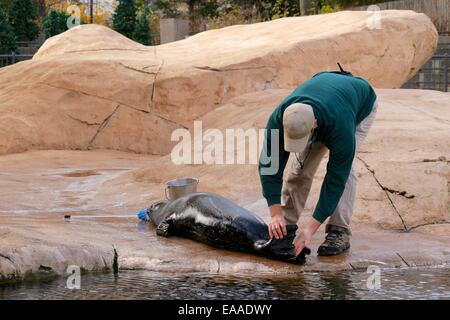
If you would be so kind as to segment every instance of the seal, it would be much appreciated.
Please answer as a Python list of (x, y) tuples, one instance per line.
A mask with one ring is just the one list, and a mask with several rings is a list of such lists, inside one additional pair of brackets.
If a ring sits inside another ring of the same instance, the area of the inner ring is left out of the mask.
[(311, 252), (305, 248), (299, 256), (295, 256), (295, 249), (292, 243), (295, 237), (297, 225), (287, 225), (287, 235), (282, 239), (270, 238), (267, 224), (254, 213), (247, 210), (227, 199), (211, 193), (193, 193), (172, 201), (160, 201), (153, 204), (146, 211), (150, 220), (156, 227), (157, 235), (166, 237), (177, 236), (191, 239), (218, 248), (255, 254), (282, 261), (303, 265), (306, 261), (305, 256)]

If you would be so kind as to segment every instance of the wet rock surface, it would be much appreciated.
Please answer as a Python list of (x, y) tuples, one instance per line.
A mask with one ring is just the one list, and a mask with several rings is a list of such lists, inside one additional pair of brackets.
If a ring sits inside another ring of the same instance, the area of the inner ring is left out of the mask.
[[(450, 100), (448, 94), (430, 91), (408, 90), (378, 90), (380, 108), (373, 128), (358, 157), (359, 186), (355, 211), (352, 223), (354, 235), (350, 252), (338, 257), (325, 258), (316, 256), (315, 252), (324, 237), (323, 228), (315, 235), (312, 247), (313, 253), (305, 266), (297, 266), (250, 255), (214, 249), (186, 239), (157, 237), (153, 226), (137, 222), (135, 212), (164, 197), (163, 181), (176, 177), (192, 176), (200, 179), (199, 190), (218, 193), (255, 212), (268, 222), (268, 213), (261, 195), (256, 165), (174, 165), (169, 156), (153, 156), (111, 151), (31, 151), (19, 154), (4, 155), (0, 157), (0, 193), (2, 197), (0, 204), (0, 273), (3, 280), (30, 274), (62, 274), (68, 265), (77, 265), (88, 270), (112, 269), (115, 247), (118, 254), (117, 262), (120, 269), (141, 269), (170, 272), (194, 272), (198, 271), (224, 274), (281, 275), (309, 270), (365, 270), (370, 264), (385, 267), (431, 266), (450, 262), (449, 177), (449, 155)], [(267, 90), (263, 94), (253, 93), (236, 98), (201, 119), (205, 128), (262, 128), (271, 110), (289, 90)], [(327, 161), (323, 161), (314, 183), (300, 226), (311, 213), (317, 199)]]

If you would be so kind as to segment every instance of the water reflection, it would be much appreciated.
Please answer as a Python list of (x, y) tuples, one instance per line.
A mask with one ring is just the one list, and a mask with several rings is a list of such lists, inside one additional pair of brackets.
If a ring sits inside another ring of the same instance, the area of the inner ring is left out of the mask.
[(81, 290), (70, 290), (65, 287), (66, 283), (64, 278), (48, 281), (11, 285), (0, 286), (0, 299), (221, 299), (234, 300), (257, 299), (261, 300), (270, 299), (450, 299), (450, 269), (444, 268), (436, 268), (424, 270), (417, 269), (401, 270), (386, 270), (382, 271), (381, 288), (377, 290), (369, 290), (366, 285), (368, 274), (357, 272), (331, 273), (306, 273), (282, 279), (235, 277), (216, 276), (207, 274), (181, 275), (164, 274), (145, 271), (123, 272), (116, 276), (112, 274), (94, 275), (86, 275), (82, 277)]

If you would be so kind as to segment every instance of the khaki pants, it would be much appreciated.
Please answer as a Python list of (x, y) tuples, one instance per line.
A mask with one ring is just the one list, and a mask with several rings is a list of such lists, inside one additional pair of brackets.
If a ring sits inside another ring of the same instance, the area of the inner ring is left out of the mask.
[[(292, 162), (292, 167), (283, 186), (283, 201), (282, 208), (287, 223), (296, 224), (303, 210), (312, 185), (313, 178), (320, 164), (323, 157), (328, 150), (322, 143), (316, 143), (313, 147), (304, 164), (303, 169), (295, 158)], [(329, 225), (345, 228), (350, 236), (351, 235), (350, 222), (354, 206), (357, 183), (357, 178), (355, 168), (355, 162), (354, 160), (349, 177), (346, 183), (345, 189), (336, 209), (329, 219), (327, 229)], [(375, 118), (378, 105), (375, 101), (372, 112), (356, 127), (356, 154), (365, 140)]]

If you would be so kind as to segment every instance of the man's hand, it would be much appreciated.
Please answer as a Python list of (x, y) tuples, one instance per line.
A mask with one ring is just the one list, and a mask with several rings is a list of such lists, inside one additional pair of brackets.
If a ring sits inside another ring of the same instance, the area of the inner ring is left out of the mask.
[(306, 248), (310, 249), (310, 243), (312, 236), (312, 235), (307, 229), (303, 231), (300, 231), (296, 238), (294, 239), (293, 244), (295, 248), (295, 256), (297, 256), (301, 253), (304, 248)]
[(271, 221), (268, 228), (269, 234), (271, 238), (281, 239), (285, 236), (287, 235), (286, 222), (286, 221), (284, 217), (280, 205), (273, 205), (269, 207), (271, 217)]
[(295, 239), (294, 238), (293, 244), (295, 248), (295, 255), (297, 256), (301, 253), (304, 248), (306, 248), (310, 249), (310, 244), (312, 237), (320, 226), (322, 224), (321, 223), (313, 218), (311, 218), (311, 219), (308, 223), (305, 229), (299, 232)]

